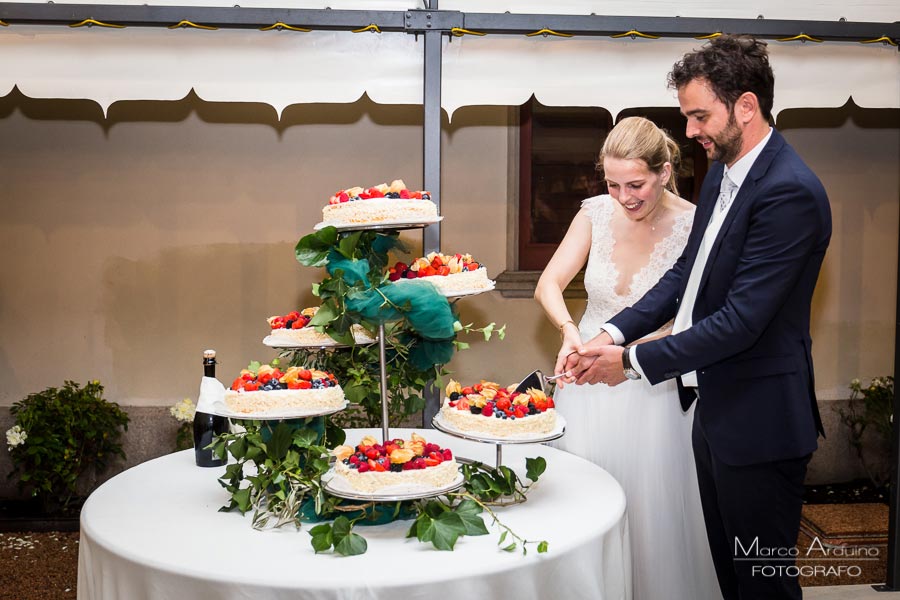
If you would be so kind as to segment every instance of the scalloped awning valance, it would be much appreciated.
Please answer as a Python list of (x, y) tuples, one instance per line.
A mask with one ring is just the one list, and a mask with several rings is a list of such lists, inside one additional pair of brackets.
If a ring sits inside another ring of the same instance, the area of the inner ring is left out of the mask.
[[(130, 27), (123, 29), (14, 24), (0, 28), (0, 96), (16, 88), (31, 98), (93, 99), (106, 111), (113, 102), (132, 100), (179, 100), (192, 90), (204, 100), (219, 102), (257, 102), (272, 105), (279, 114), (292, 103), (353, 103), (365, 93), (378, 104), (421, 104), (423, 93), (423, 40), (405, 33), (352, 33), (348, 31), (285, 31), (175, 29)], [(468, 36), (443, 39), (442, 105), (449, 114), (467, 105), (519, 105), (533, 95), (545, 105), (602, 106), (615, 115), (624, 108), (644, 106), (678, 106), (673, 92), (665, 88), (665, 76), (676, 59), (702, 42), (691, 39), (614, 39), (594, 37), (527, 37), (519, 35)], [(776, 77), (775, 111), (800, 107), (838, 107), (852, 98), (859, 107), (900, 108), (900, 54), (895, 46), (838, 42), (808, 43), (771, 41), (770, 50)], [(764, 13), (766, 18), (877, 21), (896, 21), (895, 0), (858, 2), (849, 7), (832, 0), (805, 0), (792, 3), (766, 1), (730, 8), (707, 0), (678, 3), (678, 15), (753, 18)], [(588, 13), (676, 16), (669, 2), (599, 2), (512, 0), (488, 4), (471, 0), (441, 1), (442, 10)], [(345, 1), (292, 3), (292, 8), (338, 8), (398, 10), (422, 7), (418, 1), (371, 2)], [(192, 4), (203, 7), (222, 4), (195, 0)], [(251, 2), (241, 6), (262, 8), (266, 2)], [(154, 4), (181, 5), (185, 2), (158, 2)]]

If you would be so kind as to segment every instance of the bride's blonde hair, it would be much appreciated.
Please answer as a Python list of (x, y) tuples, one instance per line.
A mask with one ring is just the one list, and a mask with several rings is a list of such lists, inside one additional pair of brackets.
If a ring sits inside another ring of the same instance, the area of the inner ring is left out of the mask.
[(668, 161), (672, 166), (672, 172), (665, 186), (668, 190), (677, 195), (677, 175), (680, 158), (680, 148), (671, 136), (651, 121), (642, 117), (628, 117), (619, 122), (608, 135), (601, 149), (597, 170), (603, 172), (603, 160), (608, 157), (627, 160), (632, 159), (644, 160), (650, 170), (658, 174), (662, 172), (664, 164)]

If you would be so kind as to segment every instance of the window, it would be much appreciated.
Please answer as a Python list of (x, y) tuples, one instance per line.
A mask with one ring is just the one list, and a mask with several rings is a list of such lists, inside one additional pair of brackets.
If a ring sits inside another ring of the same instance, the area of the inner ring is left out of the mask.
[[(497, 287), (507, 296), (530, 296), (540, 272), (546, 265), (567, 230), (583, 199), (607, 192), (605, 184), (595, 168), (601, 146), (613, 124), (612, 116), (605, 109), (589, 107), (546, 107), (533, 98), (519, 109), (518, 206), (518, 228), (515, 252), (517, 269), (502, 275)], [(617, 120), (631, 116), (644, 116), (669, 132), (681, 146), (682, 155), (678, 178), (679, 195), (695, 203), (708, 163), (702, 147), (685, 136), (685, 120), (676, 107), (668, 108), (633, 108), (621, 112)], [(583, 296), (578, 279), (570, 287), (571, 296)]]
[(520, 108), (520, 133), (518, 270), (543, 270), (578, 210), (583, 199), (602, 193), (602, 181), (596, 170), (596, 162), (602, 144), (612, 125), (611, 115), (605, 109), (593, 108), (544, 107), (533, 99)]

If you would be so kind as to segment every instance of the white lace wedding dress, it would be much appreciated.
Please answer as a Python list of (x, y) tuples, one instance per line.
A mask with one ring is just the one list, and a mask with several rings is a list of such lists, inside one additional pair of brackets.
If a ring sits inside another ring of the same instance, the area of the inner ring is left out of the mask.
[[(567, 422), (566, 434), (556, 446), (593, 461), (612, 474), (625, 490), (632, 552), (634, 600), (721, 600), (705, 532), (691, 442), (693, 408), (687, 413), (682, 412), (674, 379), (653, 386), (642, 380), (627, 381), (613, 388), (605, 385), (568, 385), (555, 393), (556, 406)], [(579, 326), (582, 339), (586, 341), (597, 335), (602, 324), (623, 309), (633, 304), (662, 277), (682, 252), (690, 231), (693, 210), (677, 216), (672, 232), (656, 245), (646, 266), (635, 273), (626, 295), (616, 294), (619, 272), (613, 261), (614, 239), (609, 225), (616, 203), (608, 194), (584, 200), (583, 206), (592, 223), (592, 242), (584, 280), (588, 296), (587, 308)]]

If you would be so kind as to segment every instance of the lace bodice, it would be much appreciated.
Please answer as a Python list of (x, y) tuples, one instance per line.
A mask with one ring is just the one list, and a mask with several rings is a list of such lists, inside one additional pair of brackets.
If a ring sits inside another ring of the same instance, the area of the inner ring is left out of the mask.
[(608, 194), (585, 199), (582, 204), (592, 224), (591, 248), (586, 268), (584, 282), (588, 297), (587, 307), (580, 325), (582, 339), (589, 339), (597, 334), (601, 325), (622, 310), (632, 305), (653, 287), (678, 258), (683, 250), (690, 232), (694, 211), (687, 211), (677, 216), (671, 233), (655, 245), (648, 263), (634, 274), (628, 289), (624, 295), (619, 295), (616, 290), (620, 274), (612, 259), (615, 242), (609, 222), (615, 209), (615, 201)]

